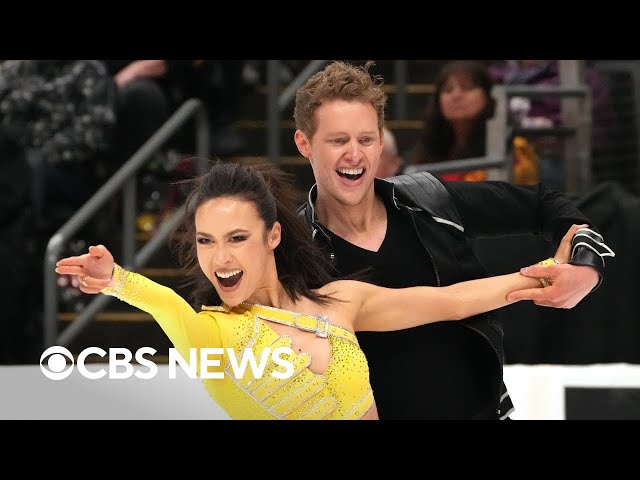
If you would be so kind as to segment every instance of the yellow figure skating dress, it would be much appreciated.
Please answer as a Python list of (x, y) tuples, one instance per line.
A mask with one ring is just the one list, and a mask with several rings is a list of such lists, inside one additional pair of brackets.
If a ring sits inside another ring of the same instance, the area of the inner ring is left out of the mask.
[(277, 333), (264, 322), (272, 321), (288, 325), (326, 337), (330, 344), (331, 356), (328, 367), (323, 374), (313, 373), (309, 368), (311, 356), (307, 353), (280, 355), (293, 365), (293, 375), (282, 380), (271, 375), (274, 370), (283, 371), (270, 357), (261, 378), (256, 378), (251, 368), (246, 369), (241, 378), (236, 377), (227, 355), (221, 355), (219, 366), (209, 367), (207, 371), (223, 372), (222, 378), (203, 378), (202, 381), (211, 397), (234, 419), (360, 419), (373, 404), (373, 395), (369, 381), (369, 371), (367, 361), (353, 333), (330, 323), (325, 317), (316, 317), (258, 305), (242, 304), (230, 310), (220, 307), (205, 307), (198, 313), (181, 297), (172, 290), (136, 273), (130, 272), (116, 265), (113, 276), (115, 286), (102, 291), (150, 314), (155, 318), (182, 357), (188, 360), (190, 348), (233, 348), (238, 359), (246, 348), (250, 348), (257, 360), (265, 348), (291, 347), (291, 338)]

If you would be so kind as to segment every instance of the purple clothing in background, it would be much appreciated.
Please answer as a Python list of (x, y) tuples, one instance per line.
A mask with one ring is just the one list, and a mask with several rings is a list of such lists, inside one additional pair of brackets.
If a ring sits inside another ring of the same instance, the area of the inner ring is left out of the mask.
[[(592, 95), (592, 150), (598, 150), (605, 149), (610, 143), (615, 125), (615, 117), (608, 88), (600, 74), (590, 66), (586, 66), (584, 70), (585, 83), (590, 87)], [(490, 67), (490, 72), (495, 83), (506, 85), (559, 85), (558, 61), (552, 60), (532, 65), (521, 65), (517, 60), (511, 60), (502, 65), (494, 65)], [(561, 123), (561, 99), (557, 97), (551, 97), (546, 99), (535, 99), (531, 101), (531, 107), (528, 116), (533, 117), (545, 117), (557, 125)]]

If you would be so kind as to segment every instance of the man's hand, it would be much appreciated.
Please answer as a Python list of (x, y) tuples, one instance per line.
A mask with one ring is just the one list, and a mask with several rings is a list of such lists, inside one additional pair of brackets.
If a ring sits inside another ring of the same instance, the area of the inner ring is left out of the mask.
[(551, 281), (550, 287), (520, 290), (512, 292), (507, 296), (507, 301), (532, 300), (536, 305), (559, 308), (572, 308), (580, 302), (595, 286), (599, 279), (599, 274), (594, 268), (587, 266), (578, 266), (567, 264), (545, 266), (531, 266), (521, 269), (520, 274), (535, 278), (546, 277)]
[(554, 257), (561, 264), (557, 265), (541, 266), (536, 265), (523, 268), (519, 272), (525, 276), (536, 278), (546, 277), (551, 283), (549, 287), (520, 290), (512, 292), (507, 296), (507, 301), (532, 300), (536, 305), (560, 308), (572, 308), (580, 302), (596, 285), (599, 280), (599, 273), (593, 267), (571, 265), (567, 263), (570, 259), (571, 243), (576, 231), (588, 225), (573, 225), (563, 237)]

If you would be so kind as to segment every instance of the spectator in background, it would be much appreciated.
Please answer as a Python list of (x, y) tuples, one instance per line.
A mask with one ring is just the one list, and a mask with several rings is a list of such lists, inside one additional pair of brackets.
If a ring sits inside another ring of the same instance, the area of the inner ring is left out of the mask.
[(115, 88), (103, 62), (96, 60), (7, 60), (0, 65), (0, 128), (11, 144), (16, 144), (24, 151), (32, 166), (34, 205), (47, 206), (46, 217), (54, 217), (53, 206), (64, 205), (76, 210), (89, 197), (95, 187), (96, 157), (107, 152), (113, 147), (116, 117), (115, 110)]
[[(236, 154), (244, 148), (244, 140), (234, 123), (237, 118), (244, 87), (243, 74), (244, 60), (109, 60), (110, 69), (120, 87), (128, 84), (133, 80), (146, 79), (154, 81), (162, 90), (169, 103), (169, 109), (172, 113), (190, 98), (200, 99), (206, 107), (211, 130), (211, 153), (216, 156)], [(189, 122), (178, 134), (176, 142), (179, 149), (193, 150), (193, 125)]]
[[(412, 163), (418, 164), (484, 157), (486, 153), (486, 121), (493, 116), (495, 103), (491, 95), (493, 84), (492, 79), (486, 66), (480, 62), (463, 60), (446, 63), (435, 78), (435, 92), (425, 111), (423, 126), (416, 143)], [(453, 172), (440, 175), (444, 180), (486, 180), (486, 170), (474, 170), (463, 172)]]
[(119, 157), (118, 166), (129, 158), (156, 132), (169, 117), (171, 106), (162, 80), (167, 72), (166, 60), (140, 60), (130, 61), (106, 60), (109, 72), (112, 76), (117, 90), (116, 101), (116, 116), (117, 120), (116, 137), (117, 156)]
[(171, 97), (176, 107), (189, 98), (199, 98), (205, 104), (211, 129), (211, 154), (217, 156), (225, 156), (238, 154), (245, 148), (245, 140), (234, 123), (237, 119), (242, 98), (244, 85), (243, 76), (244, 60), (188, 60), (178, 61), (172, 60), (168, 62)]
[(106, 61), (96, 60), (14, 60), (4, 62), (0, 68), (0, 98), (1, 126), (8, 138), (24, 149), (31, 164), (33, 177), (32, 187), (35, 221), (43, 232), (54, 230), (85, 202), (105, 180), (117, 170), (168, 118), (169, 106), (163, 90), (150, 78), (163, 74), (162, 61), (149, 60), (131, 63), (124, 68), (114, 67)]
[(386, 127), (383, 128), (383, 147), (379, 165), (376, 173), (376, 177), (381, 178), (385, 178), (394, 176), (400, 173), (402, 166), (402, 159), (399, 153), (394, 134)]
[[(489, 66), (492, 78), (497, 83), (507, 85), (559, 85), (560, 80), (557, 60), (510, 60), (502, 64)], [(591, 145), (593, 153), (606, 150), (611, 142), (611, 134), (615, 119), (607, 86), (602, 78), (596, 70), (587, 65), (584, 71), (584, 81), (591, 88), (592, 100), (592, 134)], [(526, 99), (515, 97), (511, 98), (509, 107), (514, 121), (525, 127), (551, 127), (560, 125), (562, 121), (561, 98), (554, 96), (544, 98)], [(530, 140), (538, 153), (540, 169), (540, 181), (557, 190), (565, 190), (564, 154), (562, 142), (560, 137), (549, 135)]]

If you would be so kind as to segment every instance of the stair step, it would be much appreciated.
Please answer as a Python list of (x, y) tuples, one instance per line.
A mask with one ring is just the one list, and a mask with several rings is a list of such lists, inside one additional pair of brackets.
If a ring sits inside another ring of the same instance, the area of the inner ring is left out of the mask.
[[(139, 311), (131, 312), (109, 311), (103, 311), (95, 315), (95, 321), (98, 322), (155, 322), (154, 318), (145, 312)], [(57, 317), (60, 322), (72, 322), (77, 318), (78, 314), (74, 312), (60, 312)], [(136, 308), (130, 306), (128, 308)]]

